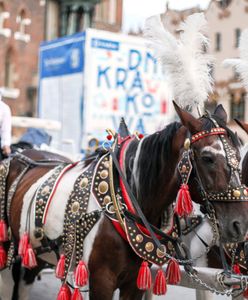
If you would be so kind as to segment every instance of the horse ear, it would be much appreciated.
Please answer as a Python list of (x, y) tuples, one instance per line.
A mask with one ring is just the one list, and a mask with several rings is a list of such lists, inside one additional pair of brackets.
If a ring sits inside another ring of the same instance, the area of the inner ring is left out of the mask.
[(248, 134), (248, 124), (244, 122), (237, 119), (234, 119), (237, 124)]
[(220, 103), (216, 108), (214, 112), (214, 116), (215, 115), (225, 122), (226, 124), (227, 122), (227, 114), (224, 108)]
[(182, 123), (191, 133), (192, 134), (194, 134), (200, 131), (201, 131), (202, 125), (202, 124), (199, 119), (197, 119), (188, 112), (182, 109), (173, 101), (174, 106), (177, 113)]

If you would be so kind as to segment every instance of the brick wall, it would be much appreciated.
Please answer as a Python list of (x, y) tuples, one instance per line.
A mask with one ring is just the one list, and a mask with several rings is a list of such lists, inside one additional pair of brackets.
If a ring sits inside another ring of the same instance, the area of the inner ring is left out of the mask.
[[(31, 115), (36, 109), (36, 99), (38, 79), (37, 73), (38, 65), (38, 50), (40, 42), (44, 39), (45, 10), (44, 1), (38, 0), (0, 0), (4, 7), (4, 11), (9, 12), (9, 18), (5, 19), (4, 24), (4, 28), (8, 28), (12, 31), (10, 38), (0, 34), (0, 87), (6, 87), (6, 62), (7, 52), (10, 51), (11, 77), (11, 88), (19, 90), (19, 96), (16, 98), (11, 95), (4, 98), (11, 107), (13, 115)], [(27, 24), (31, 21), (31, 25), (24, 25), (25, 30), (20, 29), (20, 17), (18, 17), (22, 11), (22, 18), (25, 19)], [(24, 32), (24, 34), (19, 34), (15, 32)]]

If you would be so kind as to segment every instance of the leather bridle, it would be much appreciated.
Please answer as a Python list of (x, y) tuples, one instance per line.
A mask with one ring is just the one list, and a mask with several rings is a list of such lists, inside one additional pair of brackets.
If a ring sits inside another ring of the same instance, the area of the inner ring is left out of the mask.
[[(241, 184), (238, 186), (233, 187), (231, 184), (233, 178), (240, 177), (239, 162), (237, 158), (235, 149), (228, 144), (226, 137), (227, 133), (226, 129), (219, 126), (215, 119), (209, 118), (211, 120), (215, 127), (210, 130), (205, 130), (197, 133), (193, 135), (185, 140), (185, 149), (183, 153), (180, 161), (178, 165), (178, 169), (183, 183), (187, 184), (191, 174), (193, 170), (198, 185), (198, 189), (203, 199), (203, 205), (206, 209), (209, 205), (209, 202), (248, 202), (248, 192), (246, 186)], [(222, 192), (208, 192), (206, 191), (202, 182), (201, 177), (198, 171), (197, 164), (194, 157), (194, 153), (191, 145), (206, 137), (213, 136), (218, 135), (222, 144), (224, 150), (226, 154), (227, 163), (230, 168), (230, 179), (227, 190)]]

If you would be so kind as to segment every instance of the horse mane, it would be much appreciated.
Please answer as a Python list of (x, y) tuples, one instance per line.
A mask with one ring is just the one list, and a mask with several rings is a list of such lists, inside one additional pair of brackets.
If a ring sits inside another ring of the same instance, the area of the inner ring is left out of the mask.
[(178, 130), (182, 125), (181, 123), (177, 122), (173, 122), (165, 127), (164, 129), (146, 137), (144, 139), (142, 142), (141, 148), (138, 159), (138, 174), (133, 174), (133, 176), (138, 176), (138, 182), (139, 186), (136, 186), (138, 201), (141, 202), (141, 199), (145, 199), (149, 195), (156, 190), (157, 185), (159, 176), (161, 176), (161, 170), (164, 170), (163, 166), (167, 164), (171, 156), (173, 138)]

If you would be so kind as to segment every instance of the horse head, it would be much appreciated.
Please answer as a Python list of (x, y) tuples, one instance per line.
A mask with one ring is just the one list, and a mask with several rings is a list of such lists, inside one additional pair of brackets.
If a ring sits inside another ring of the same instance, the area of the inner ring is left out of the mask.
[(240, 159), (239, 148), (239, 142), (235, 134), (226, 126), (227, 116), (223, 107), (219, 105), (212, 116), (207, 115), (197, 119), (187, 112), (181, 109), (175, 104), (176, 111), (180, 118), (184, 128), (184, 134), (188, 142), (186, 146), (188, 150), (182, 149), (181, 152), (188, 151), (190, 161), (192, 165), (192, 171), (190, 172), (189, 183), (190, 190), (193, 200), (201, 205), (205, 212), (210, 213), (213, 211), (216, 218), (213, 222), (218, 225), (220, 236), (220, 241), (225, 242), (237, 242), (243, 240), (246, 234), (248, 226), (248, 220), (247, 216), (248, 202), (246, 187), (241, 185), (239, 166)]

